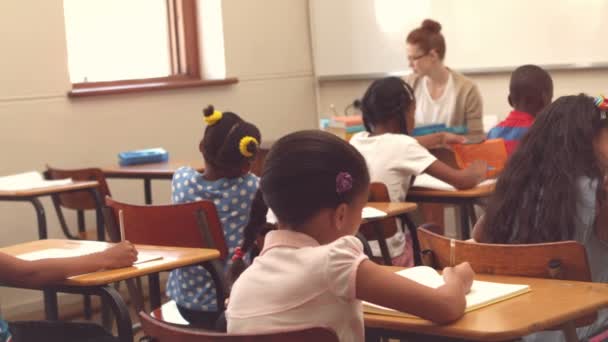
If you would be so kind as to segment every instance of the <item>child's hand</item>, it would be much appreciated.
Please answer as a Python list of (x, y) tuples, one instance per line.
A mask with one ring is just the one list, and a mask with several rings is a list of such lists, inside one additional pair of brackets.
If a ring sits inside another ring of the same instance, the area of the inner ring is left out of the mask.
[(446, 132), (442, 134), (441, 145), (440, 147), (449, 148), (449, 145), (454, 144), (462, 144), (467, 142), (467, 138), (463, 136), (447, 132)]
[(137, 259), (137, 255), (138, 253), (134, 246), (128, 241), (123, 241), (99, 253), (103, 255), (101, 255), (107, 262), (106, 268), (118, 268), (131, 266)]
[(471, 175), (477, 179), (477, 183), (481, 182), (482, 181), (486, 178), (486, 174), (488, 170), (488, 165), (486, 161), (480, 160), (475, 160), (465, 169)]
[(443, 273), (442, 272), (445, 283), (454, 282), (459, 282), (462, 286), (465, 292), (465, 294), (469, 292), (474, 278), (474, 273), (470, 266), (469, 262), (465, 262), (453, 267), (448, 267), (444, 268)]

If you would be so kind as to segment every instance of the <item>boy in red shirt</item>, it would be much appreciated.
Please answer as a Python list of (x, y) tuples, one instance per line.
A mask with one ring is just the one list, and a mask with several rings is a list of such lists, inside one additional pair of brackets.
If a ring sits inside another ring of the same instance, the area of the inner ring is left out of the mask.
[(550, 104), (553, 96), (553, 84), (551, 76), (543, 69), (535, 65), (525, 65), (519, 67), (512, 73), (510, 83), (508, 101), (514, 110), (510, 112), (506, 119), (490, 130), (488, 134), (488, 139), (500, 138), (504, 139), (508, 155), (510, 156), (514, 151), (519, 141), (524, 135), (533, 123), (537, 114)]

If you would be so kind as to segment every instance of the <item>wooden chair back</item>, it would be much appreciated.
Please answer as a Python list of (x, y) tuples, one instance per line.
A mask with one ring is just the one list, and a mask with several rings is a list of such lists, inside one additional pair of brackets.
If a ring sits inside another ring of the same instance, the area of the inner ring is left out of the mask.
[[(102, 199), (110, 195), (110, 191), (103, 173), (100, 169), (96, 168), (74, 169), (61, 169), (53, 168), (47, 165), (47, 169), (44, 174), (45, 178), (51, 180), (70, 178), (76, 181), (97, 181), (99, 184), (98, 193)], [(75, 192), (60, 194), (55, 197), (59, 206), (69, 209), (76, 210), (91, 210), (97, 208), (94, 200), (89, 192)]]
[[(576, 241), (567, 241), (533, 244), (489, 244), (451, 239), (435, 233), (421, 227), (417, 229), (421, 252), (421, 258), (424, 265), (439, 269), (456, 265), (462, 262), (469, 262), (475, 273), (557, 279), (591, 282), (591, 274), (584, 246)], [(577, 321), (577, 326), (589, 324), (595, 320), (595, 314)]]
[[(396, 233), (398, 228), (395, 217), (389, 217), (389, 218), (378, 220), (361, 225), (359, 232), (369, 241), (379, 241), (391, 237)], [(384, 183), (374, 182), (370, 184), (368, 201), (373, 202), (390, 202), (390, 197), (388, 191), (388, 189)], [(415, 226), (407, 215), (400, 215), (399, 217), (404, 227), (408, 229), (413, 241), (413, 245), (415, 261), (416, 264), (420, 264), (419, 259), (419, 255), (418, 240), (416, 236), (416, 228)], [(390, 255), (386, 255), (383, 253), (382, 259), (385, 264), (390, 265)]]
[[(86, 210), (96, 210), (96, 201), (91, 192), (87, 191), (74, 192), (64, 193), (51, 196), (55, 210), (59, 220), (60, 226), (67, 238), (74, 239), (96, 239), (98, 238), (95, 230), (86, 230), (85, 213)], [(103, 172), (97, 168), (73, 169), (61, 169), (53, 168), (47, 165), (47, 169), (44, 173), (44, 177), (49, 180), (55, 180), (69, 178), (76, 181), (97, 181), (99, 185), (97, 189), (100, 200), (111, 194)], [(68, 225), (64, 215), (63, 209), (75, 210), (77, 217), (77, 228), (78, 232), (75, 236)], [(96, 224), (103, 226), (103, 221), (100, 214)]]
[(255, 342), (281, 342), (285, 341), (298, 342), (306, 342), (310, 341), (321, 342), (335, 342), (339, 341), (335, 332), (328, 328), (322, 327), (315, 327), (298, 330), (288, 330), (280, 332), (253, 334), (227, 334), (177, 327), (158, 320), (141, 311), (139, 315), (141, 319), (142, 329), (150, 342)]
[(106, 210), (106, 217), (108, 233), (113, 241), (120, 241), (120, 223), (119, 214), (122, 210), (125, 238), (133, 243), (166, 246), (201, 248), (213, 248), (219, 250), (223, 260), (227, 258), (228, 252), (223, 229), (214, 204), (210, 201), (200, 201), (181, 204), (161, 205), (135, 205), (119, 202), (106, 196), (106, 205), (111, 211)]

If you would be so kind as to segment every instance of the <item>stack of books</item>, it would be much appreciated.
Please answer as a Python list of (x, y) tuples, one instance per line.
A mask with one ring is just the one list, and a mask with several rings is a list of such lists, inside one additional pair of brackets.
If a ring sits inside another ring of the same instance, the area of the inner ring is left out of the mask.
[(326, 127), (325, 130), (338, 136), (346, 140), (350, 140), (351, 136), (357, 133), (365, 130), (363, 123), (362, 117), (359, 115), (351, 115), (349, 116), (334, 116), (330, 118), (329, 122)]

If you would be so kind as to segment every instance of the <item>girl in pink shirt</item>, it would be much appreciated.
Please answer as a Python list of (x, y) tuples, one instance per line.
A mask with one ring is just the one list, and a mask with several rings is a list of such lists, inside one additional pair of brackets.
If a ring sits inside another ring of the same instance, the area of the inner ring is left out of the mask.
[[(467, 263), (443, 270), (445, 285), (435, 289), (423, 286), (400, 276), (370, 261), (363, 251), (361, 242), (354, 236), (361, 222), (361, 212), (368, 199), (369, 175), (364, 159), (356, 149), (337, 137), (321, 131), (302, 131), (287, 135), (274, 144), (266, 159), (260, 186), (264, 201), (278, 218), (278, 230), (267, 233), (261, 253), (234, 283), (226, 313), (228, 333), (256, 333), (316, 326), (327, 326), (333, 329), (342, 341), (364, 341), (364, 330), (362, 300), (406, 312), (440, 323), (450, 322), (462, 316), (465, 308), (465, 294), (469, 291), (474, 273)], [(247, 229), (256, 229), (261, 224), (248, 225)]]

